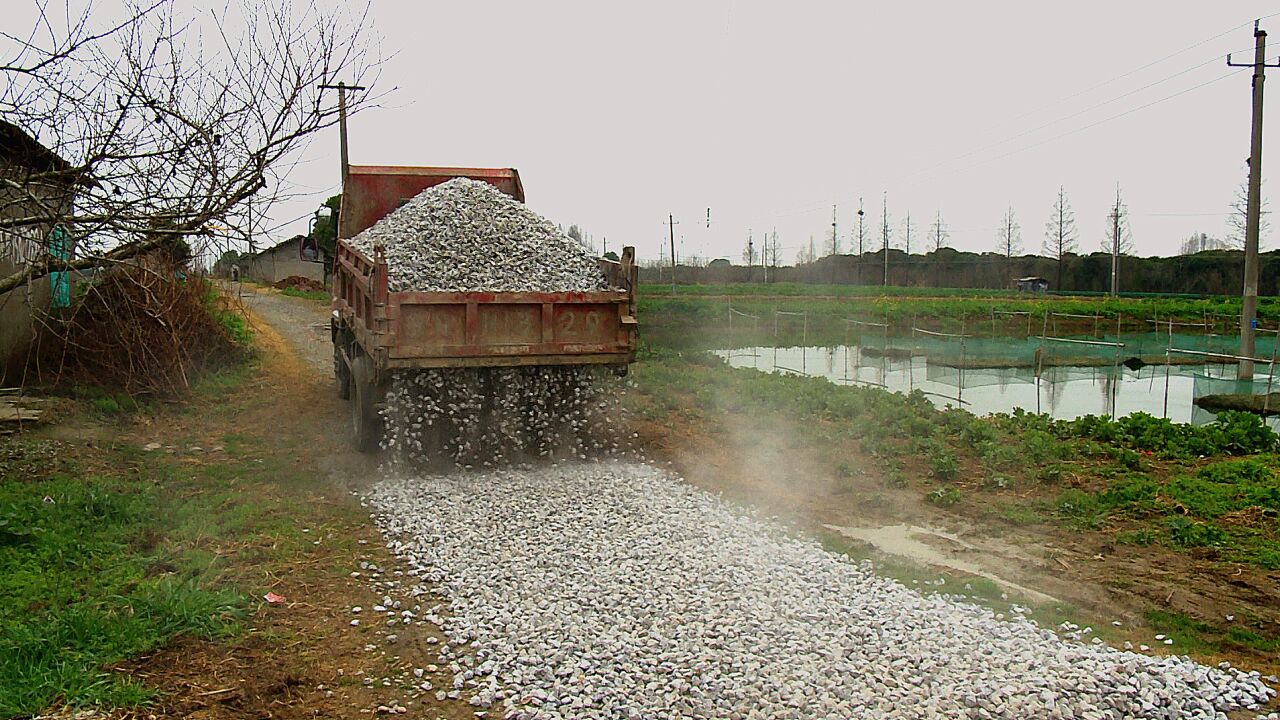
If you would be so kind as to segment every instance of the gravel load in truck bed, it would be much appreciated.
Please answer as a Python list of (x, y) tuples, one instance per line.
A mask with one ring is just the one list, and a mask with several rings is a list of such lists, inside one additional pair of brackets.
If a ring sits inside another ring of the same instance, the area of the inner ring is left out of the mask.
[(590, 252), (558, 229), (556, 225), (486, 182), (456, 178), (421, 192), (405, 205), (393, 211), (350, 241), (356, 248), (372, 257), (376, 244), (385, 247), (390, 291), (518, 292), (594, 291), (604, 289), (603, 276)]
[(1253, 674), (1209, 667), (1178, 657), (1157, 657), (1065, 640), (1015, 613), (1008, 621), (955, 595), (923, 595), (805, 540), (795, 539), (769, 521), (742, 515), (716, 498), (648, 465), (613, 461), (381, 481), (368, 497), (391, 548), (418, 578), (448, 599), (443, 627), (451, 642), (442, 655), (456, 670), (454, 686), (506, 718), (1220, 718), (1225, 711), (1256, 707), (1275, 694)]

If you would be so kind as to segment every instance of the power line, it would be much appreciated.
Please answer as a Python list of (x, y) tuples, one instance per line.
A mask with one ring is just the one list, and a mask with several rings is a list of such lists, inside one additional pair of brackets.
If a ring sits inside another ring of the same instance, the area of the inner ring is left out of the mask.
[[(1105, 101), (1056, 119), (1037, 127), (979, 148), (925, 169), (901, 176), (899, 180), (930, 172), (934, 169), (1012, 141), (1056, 124), (1118, 101), (1218, 61), (1219, 57), (1211, 59)], [(1046, 108), (1056, 106), (1133, 75), (1223, 37), (1250, 23), (1236, 24), (1228, 29), (1150, 62), (1079, 91), (1017, 117), (1023, 118), (1037, 113)], [(959, 168), (956, 172), (962, 171), (1013, 155), (1094, 127), (1163, 102), (1229, 77), (1224, 75), (1184, 90), (1090, 124), (976, 164)], [(781, 211), (770, 215), (757, 217), (752, 220), (769, 220), (812, 212), (847, 194), (843, 193), (833, 198), (828, 198), (820, 204)], [(1280, 16), (1280, 12), (1262, 16), (1259, 20)]]

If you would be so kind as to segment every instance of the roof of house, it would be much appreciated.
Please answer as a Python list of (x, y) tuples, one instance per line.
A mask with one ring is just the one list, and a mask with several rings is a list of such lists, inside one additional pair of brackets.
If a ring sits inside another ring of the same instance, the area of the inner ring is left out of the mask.
[(14, 163), (23, 165), (39, 171), (62, 171), (69, 168), (70, 164), (54, 152), (40, 143), (23, 129), (7, 121), (0, 120), (0, 156)]

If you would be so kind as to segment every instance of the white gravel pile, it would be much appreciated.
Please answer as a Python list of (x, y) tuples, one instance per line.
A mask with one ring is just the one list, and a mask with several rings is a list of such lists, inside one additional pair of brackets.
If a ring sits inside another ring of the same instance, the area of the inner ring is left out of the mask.
[(441, 659), (454, 668), (453, 686), (507, 718), (1215, 718), (1230, 710), (1257, 707), (1275, 694), (1254, 675), (1203, 666), (1184, 658), (1151, 656), (1067, 641), (1019, 616), (1007, 621), (954, 596), (921, 595), (807, 541), (787, 537), (775, 524), (738, 514), (718, 500), (646, 465), (608, 462), (533, 469), (512, 469), (380, 482), (369, 497), (392, 551), (447, 599), (448, 615), (440, 619), (450, 642)]
[(391, 383), (383, 413), (385, 425), (383, 445), (393, 466), (419, 467), (452, 463), (459, 466), (485, 466), (546, 456), (583, 458), (618, 449), (615, 415), (619, 415), (620, 383), (605, 370), (592, 367), (568, 366), (426, 370), (396, 373)]
[(350, 240), (354, 246), (372, 257), (375, 245), (383, 245), (388, 266), (388, 283), (391, 291), (516, 292), (596, 291), (604, 288), (603, 276), (591, 254), (549, 221), (486, 182), (457, 178), (427, 189)]

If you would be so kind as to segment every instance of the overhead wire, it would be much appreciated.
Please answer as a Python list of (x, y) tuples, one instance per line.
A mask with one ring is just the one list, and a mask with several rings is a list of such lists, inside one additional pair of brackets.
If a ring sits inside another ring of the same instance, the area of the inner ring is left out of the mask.
[[(898, 177), (898, 181), (930, 173), (944, 166), (1024, 137), (1122, 100), (1218, 61), (1220, 55), (1106, 100), (978, 148), (929, 167)], [(961, 172), (1009, 157), (1124, 117), (1228, 78), (1236, 73), (1231, 72), (1158, 99), (1043, 140), (982, 161), (951, 170), (950, 172)], [(1221, 38), (1251, 23), (1242, 23), (1135, 68), (1066, 96), (1018, 117), (1028, 117), (1050, 107), (1054, 107), (1136, 74)], [(771, 220), (815, 211), (829, 206), (834, 198), (829, 198), (810, 206), (795, 208), (753, 218), (752, 221)], [(1278, 12), (1262, 16), (1258, 20), (1280, 16)], [(847, 192), (835, 198), (847, 197)]]

